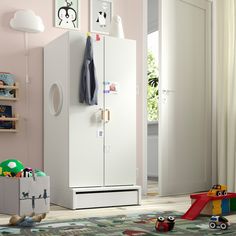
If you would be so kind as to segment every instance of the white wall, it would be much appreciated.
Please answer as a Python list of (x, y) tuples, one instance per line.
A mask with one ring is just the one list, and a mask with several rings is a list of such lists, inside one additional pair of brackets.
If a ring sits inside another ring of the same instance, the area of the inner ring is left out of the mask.
[(147, 149), (147, 173), (148, 177), (158, 177), (158, 122), (148, 122), (148, 126)]
[[(16, 76), (16, 80), (20, 82), (20, 100), (13, 104), (20, 115), (20, 130), (18, 134), (0, 133), (0, 147), (1, 151), (0, 158), (0, 162), (5, 159), (10, 158), (15, 158), (21, 160), (26, 166), (30, 166), (34, 168), (43, 168), (43, 132), (42, 134), (43, 120), (43, 49), (44, 45), (51, 41), (65, 32), (65, 29), (54, 28), (54, 0), (0, 0), (0, 7), (0, 71), (8, 71), (12, 73)], [(137, 83), (138, 87), (137, 102), (137, 173), (138, 171), (137, 183), (142, 185), (143, 181), (145, 165), (143, 158), (145, 151), (143, 147), (143, 135), (146, 135), (143, 127), (144, 113), (145, 107), (143, 103), (143, 96), (146, 92), (143, 88), (144, 80), (146, 80), (143, 64), (145, 59), (144, 50), (145, 45), (144, 38), (144, 31), (143, 14), (146, 0), (113, 0), (113, 14), (117, 14), (122, 17), (123, 25), (126, 38), (137, 40)], [(14, 13), (17, 9), (31, 9), (44, 20), (45, 28), (45, 32), (38, 34), (29, 34), (30, 59), (29, 68), (31, 82), (30, 87), (30, 114), (26, 118), (26, 107), (24, 85), (25, 74), (24, 53), (24, 40), (23, 33), (12, 30), (9, 26), (9, 22)], [(81, 4), (81, 31), (85, 32), (89, 31), (89, 0), (80, 0)], [(26, 121), (28, 124), (28, 133), (26, 133)]]
[(158, 4), (159, 6), (159, 0), (148, 0), (148, 33), (151, 33), (158, 30), (159, 28), (159, 24), (158, 13), (159, 9)]

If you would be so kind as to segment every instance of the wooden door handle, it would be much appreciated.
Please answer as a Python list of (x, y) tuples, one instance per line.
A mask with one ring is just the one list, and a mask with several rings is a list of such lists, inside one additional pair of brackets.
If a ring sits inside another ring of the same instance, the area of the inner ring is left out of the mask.
[(106, 123), (108, 123), (110, 120), (110, 110), (109, 109), (105, 109), (105, 110), (101, 108), (99, 109), (101, 112), (101, 120), (105, 122)]
[(106, 109), (107, 113), (107, 122), (111, 121), (110, 120), (110, 110), (108, 109)]

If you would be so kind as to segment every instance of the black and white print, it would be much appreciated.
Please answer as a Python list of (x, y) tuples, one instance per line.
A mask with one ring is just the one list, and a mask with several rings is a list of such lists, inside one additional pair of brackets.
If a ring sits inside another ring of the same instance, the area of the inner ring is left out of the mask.
[(108, 34), (109, 32), (109, 28), (111, 23), (112, 15), (112, 0), (90, 0), (90, 31), (93, 32), (97, 33)]
[(58, 27), (70, 29), (79, 29), (80, 27), (80, 16), (79, 12), (80, 8), (79, 4), (79, 0), (55, 0), (55, 26)]

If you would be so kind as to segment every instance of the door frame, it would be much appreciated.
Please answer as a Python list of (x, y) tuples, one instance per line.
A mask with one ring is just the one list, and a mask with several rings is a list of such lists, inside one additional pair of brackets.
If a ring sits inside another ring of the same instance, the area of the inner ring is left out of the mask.
[[(147, 5), (148, 0), (143, 0), (143, 40), (142, 38), (143, 44), (143, 49), (142, 53), (143, 57), (143, 77), (142, 92), (143, 110), (142, 108), (143, 116), (143, 126), (142, 124), (143, 135), (142, 139), (143, 145), (143, 159), (142, 161), (143, 165), (142, 174), (143, 172), (142, 187), (142, 192), (145, 196), (147, 193), (147, 40), (148, 32), (147, 28), (148, 20), (148, 9)], [(215, 49), (216, 41), (216, 23), (215, 25), (216, 19), (216, 0), (205, 0), (211, 2), (212, 2), (212, 184), (217, 183), (217, 167), (218, 169), (217, 162), (217, 121), (216, 94), (216, 62), (215, 57), (216, 47)], [(160, 13), (159, 15), (159, 23), (160, 21)]]
[(143, 150), (142, 157), (143, 157), (142, 164), (143, 164), (142, 169), (143, 176), (142, 183), (142, 192), (145, 196), (147, 193), (147, 53), (148, 55), (147, 49), (147, 45), (148, 25), (148, 0), (143, 0), (143, 27), (143, 40), (142, 38), (143, 46), (143, 53), (142, 51), (143, 59), (142, 67), (143, 75), (143, 84), (141, 85), (142, 91), (142, 102), (143, 100), (142, 109), (142, 117), (143, 121), (142, 130), (143, 131), (142, 144), (143, 148), (141, 149)]

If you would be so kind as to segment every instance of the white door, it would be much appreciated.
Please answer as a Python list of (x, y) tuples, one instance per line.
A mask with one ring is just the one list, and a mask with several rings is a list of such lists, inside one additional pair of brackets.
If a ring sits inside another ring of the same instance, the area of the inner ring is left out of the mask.
[(105, 90), (109, 90), (109, 84), (111, 90), (118, 90), (105, 93), (105, 108), (110, 111), (110, 120), (105, 125), (105, 186), (122, 185), (130, 185), (135, 184), (136, 180), (136, 43), (132, 40), (125, 40), (109, 37), (105, 37), (105, 85), (106, 83)]
[(206, 0), (162, 0), (160, 8), (161, 18), (161, 39), (160, 48), (161, 52), (160, 91), (160, 114), (159, 163), (160, 195), (168, 195), (207, 190), (211, 184), (211, 3)]

